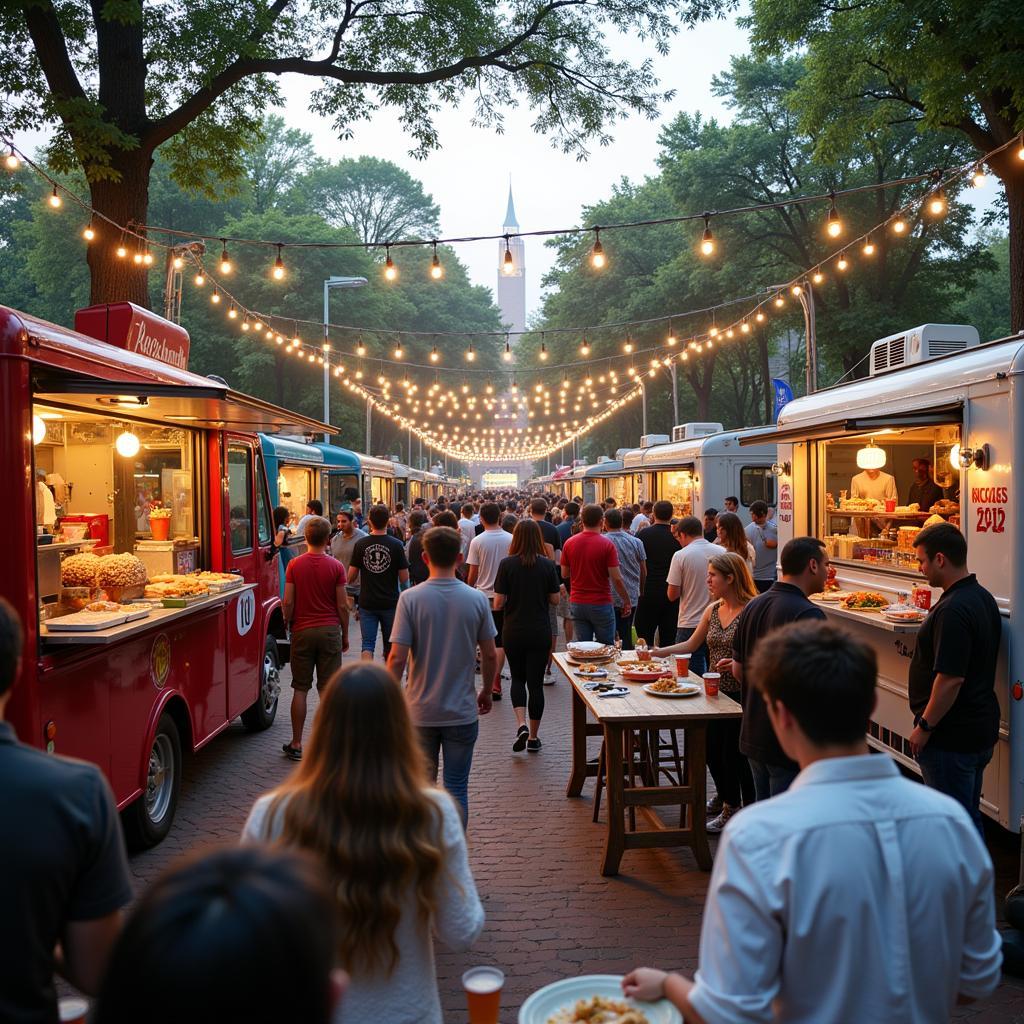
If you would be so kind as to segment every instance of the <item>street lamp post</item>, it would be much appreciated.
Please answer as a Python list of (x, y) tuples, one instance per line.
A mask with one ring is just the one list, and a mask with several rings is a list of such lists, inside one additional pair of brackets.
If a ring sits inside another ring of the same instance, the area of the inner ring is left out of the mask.
[[(330, 365), (329, 354), (330, 350), (329, 333), (329, 293), (332, 288), (356, 288), (364, 286), (368, 283), (366, 277), (332, 276), (324, 281), (323, 298), (323, 348), (324, 366), (323, 389), (323, 423), (329, 423), (330, 409)], [(330, 442), (330, 435), (325, 432), (324, 439), (325, 444)]]
[[(804, 318), (806, 342), (805, 351), (805, 370), (806, 394), (813, 394), (817, 389), (816, 315), (813, 288), (809, 279), (803, 279), (796, 284), (798, 289), (796, 296), (801, 306)], [(781, 286), (769, 286), (765, 290), (769, 292), (781, 292)]]

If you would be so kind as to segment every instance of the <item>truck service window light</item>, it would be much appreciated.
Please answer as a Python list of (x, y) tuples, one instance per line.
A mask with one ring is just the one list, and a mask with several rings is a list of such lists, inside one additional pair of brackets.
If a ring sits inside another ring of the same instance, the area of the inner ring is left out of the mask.
[(885, 466), (887, 460), (885, 451), (874, 444), (873, 439), (865, 447), (858, 450), (856, 457), (856, 463), (859, 469), (865, 470), (880, 469)]
[(119, 455), (126, 458), (134, 457), (139, 452), (140, 446), (140, 442), (138, 437), (129, 430), (126, 430), (116, 437), (115, 447)]
[(45, 438), (47, 429), (45, 422), (40, 415), (33, 415), (33, 444), (38, 445)]

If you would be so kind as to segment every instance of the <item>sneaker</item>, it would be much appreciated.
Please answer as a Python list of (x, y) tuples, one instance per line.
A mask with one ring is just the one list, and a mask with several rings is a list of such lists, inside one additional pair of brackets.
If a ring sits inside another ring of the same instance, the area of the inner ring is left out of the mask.
[(545, 673), (543, 681), (543, 685), (547, 686), (551, 686), (555, 685), (556, 680), (552, 671), (549, 668)]
[(526, 748), (528, 739), (529, 729), (524, 725), (519, 727), (516, 738), (512, 747), (513, 752), (521, 752)]
[(737, 810), (729, 805), (723, 804), (722, 810), (717, 816), (706, 823), (706, 832), (713, 834), (721, 833), (727, 823)]
[(707, 817), (714, 817), (720, 814), (723, 808), (723, 802), (720, 796), (716, 796), (708, 800), (706, 804), (706, 813)]
[(282, 744), (282, 750), (289, 759), (295, 761), (301, 761), (302, 757), (302, 749), (294, 747), (289, 743)]
[(534, 753), (539, 752), (542, 746), (541, 740), (537, 738), (528, 740), (526, 746), (527, 751)]

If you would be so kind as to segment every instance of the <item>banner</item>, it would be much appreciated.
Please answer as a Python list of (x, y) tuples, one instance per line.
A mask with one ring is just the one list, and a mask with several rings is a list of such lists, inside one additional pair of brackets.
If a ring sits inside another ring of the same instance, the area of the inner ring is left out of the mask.
[(773, 422), (777, 422), (779, 414), (786, 405), (793, 400), (794, 396), (790, 384), (783, 379), (773, 378), (772, 381), (774, 397), (773, 418)]

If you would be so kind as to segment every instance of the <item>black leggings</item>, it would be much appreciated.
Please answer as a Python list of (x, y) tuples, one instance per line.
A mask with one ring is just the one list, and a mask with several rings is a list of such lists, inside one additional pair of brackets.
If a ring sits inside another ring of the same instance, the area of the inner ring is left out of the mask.
[(738, 745), (741, 724), (739, 720), (710, 720), (707, 726), (707, 746), (706, 757), (708, 768), (715, 783), (718, 794), (724, 802), (734, 808), (749, 804), (754, 802), (753, 778), (748, 760), (739, 750)]
[[(528, 717), (532, 720), (541, 720), (545, 702), (543, 689), (544, 677), (550, 651), (550, 641), (547, 635), (542, 638), (538, 636), (520, 637), (505, 635), (502, 641), (511, 676), (511, 701), (514, 708), (528, 707)], [(527, 701), (527, 689), (530, 695)]]

